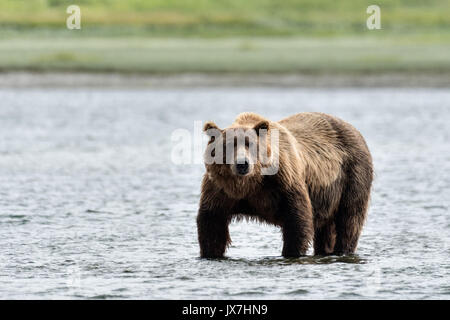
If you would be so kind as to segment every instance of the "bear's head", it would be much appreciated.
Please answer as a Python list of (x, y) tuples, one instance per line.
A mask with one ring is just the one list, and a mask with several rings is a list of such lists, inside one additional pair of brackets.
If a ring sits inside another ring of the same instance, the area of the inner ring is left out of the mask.
[(270, 164), (271, 160), (270, 130), (271, 125), (268, 120), (261, 119), (254, 123), (236, 123), (225, 129), (221, 129), (213, 122), (207, 122), (204, 127), (204, 131), (209, 137), (209, 141), (205, 153), (204, 159), (208, 177), (231, 198), (240, 199), (257, 190), (263, 180), (264, 170)]

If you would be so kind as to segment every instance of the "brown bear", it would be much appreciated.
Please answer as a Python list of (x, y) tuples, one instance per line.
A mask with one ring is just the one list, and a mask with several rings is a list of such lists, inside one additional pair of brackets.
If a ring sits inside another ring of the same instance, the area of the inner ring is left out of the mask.
[[(255, 219), (281, 227), (283, 238), (282, 256), (287, 257), (298, 257), (306, 254), (310, 244), (314, 242), (314, 254), (319, 255), (340, 255), (354, 253), (367, 213), (373, 174), (372, 158), (362, 135), (351, 125), (335, 117), (321, 113), (310, 112), (297, 114), (276, 122), (268, 120), (254, 113), (241, 113), (230, 127), (221, 130), (212, 122), (205, 123), (204, 130), (210, 137), (205, 156), (206, 173), (203, 178), (200, 203), (197, 219), (198, 236), (201, 257), (213, 258), (222, 257), (231, 241), (227, 227), (233, 219)], [(263, 170), (271, 166), (277, 170), (263, 175)], [(259, 151), (257, 155), (249, 150), (255, 145)], [(269, 160), (263, 163), (259, 158), (265, 154)], [(273, 140), (276, 132), (277, 138), (275, 147)]]

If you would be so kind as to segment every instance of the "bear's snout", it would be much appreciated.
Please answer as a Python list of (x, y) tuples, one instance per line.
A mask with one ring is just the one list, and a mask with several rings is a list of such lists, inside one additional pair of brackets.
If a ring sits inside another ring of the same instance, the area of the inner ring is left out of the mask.
[(244, 159), (240, 161), (238, 161), (235, 165), (236, 173), (239, 175), (245, 175), (250, 172), (249, 171), (250, 168), (248, 159)]

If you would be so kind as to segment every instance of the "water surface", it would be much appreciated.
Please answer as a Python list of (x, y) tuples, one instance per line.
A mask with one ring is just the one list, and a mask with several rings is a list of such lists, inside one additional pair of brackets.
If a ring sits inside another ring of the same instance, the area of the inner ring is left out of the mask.
[[(51, 299), (57, 298), (206, 299), (449, 299), (450, 295), (450, 148), (450, 90), (418, 89), (352, 89), (200, 88), (195, 89), (127, 90), (73, 89), (1, 89), (0, 97), (0, 298)], [(298, 259), (285, 259), (280, 256), (282, 246), (281, 233), (276, 227), (244, 222), (232, 224), (230, 230), (233, 243), (225, 259), (213, 260), (199, 259), (195, 220), (203, 168), (200, 164), (176, 166), (171, 161), (171, 134), (175, 129), (184, 128), (192, 131), (196, 120), (215, 120), (219, 126), (227, 126), (241, 111), (255, 111), (274, 120), (302, 111), (320, 111), (338, 116), (352, 123), (363, 133), (373, 154), (376, 174), (368, 220), (360, 240), (357, 255), (346, 257), (306, 257)]]

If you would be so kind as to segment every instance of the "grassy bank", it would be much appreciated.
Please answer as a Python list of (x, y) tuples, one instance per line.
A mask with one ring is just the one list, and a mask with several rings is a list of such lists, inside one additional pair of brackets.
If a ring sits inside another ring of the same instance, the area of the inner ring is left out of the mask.
[[(367, 7), (373, 1), (295, 0), (131, 0), (127, 1), (109, 0), (0, 0), (0, 71), (68, 71), (146, 73), (152, 74), (189, 72), (216, 73), (226, 72), (233, 73), (379, 73), (390, 72), (413, 73), (450, 73), (450, 2), (439, 0), (422, 1), (416, 0), (381, 0), (376, 3), (381, 7), (382, 30), (369, 31), (366, 27)], [(82, 13), (82, 30), (66, 30), (66, 7), (72, 3), (80, 5)]]
[[(0, 28), (9, 31), (41, 28), (60, 32), (65, 27), (66, 9), (69, 4), (77, 4), (81, 8), (83, 29), (79, 34), (112, 36), (123, 34), (137, 34), (149, 36), (205, 36), (280, 35), (305, 35), (312, 36), (362, 34), (366, 33), (367, 6), (374, 4), (372, 0), (255, 0), (78, 0), (74, 1), (62, 0), (0, 0)], [(377, 0), (376, 4), (380, 6), (382, 15), (382, 27), (387, 34), (448, 33), (450, 26), (450, 2), (446, 0)]]
[(68, 38), (14, 39), (0, 40), (0, 70), (67, 71), (155, 73), (196, 72), (250, 72), (353, 73), (370, 72), (374, 73), (387, 72), (450, 72), (450, 42), (443, 43), (437, 40), (364, 38), (358, 37), (322, 39), (289, 37), (290, 38), (262, 38), (190, 39), (134, 38), (117, 37), (113, 38)]

